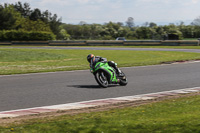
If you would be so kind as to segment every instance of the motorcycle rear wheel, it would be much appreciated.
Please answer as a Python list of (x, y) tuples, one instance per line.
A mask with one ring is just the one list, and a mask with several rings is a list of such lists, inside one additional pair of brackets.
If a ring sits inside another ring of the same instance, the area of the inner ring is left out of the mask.
[(108, 86), (108, 81), (103, 71), (99, 71), (101, 72), (97, 72), (95, 75), (95, 79), (100, 86), (104, 88), (107, 88)]

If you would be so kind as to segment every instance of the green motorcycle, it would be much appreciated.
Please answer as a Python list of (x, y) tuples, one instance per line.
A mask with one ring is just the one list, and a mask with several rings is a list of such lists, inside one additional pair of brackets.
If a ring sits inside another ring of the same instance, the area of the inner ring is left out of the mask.
[(116, 73), (116, 70), (110, 66), (109, 66), (107, 62), (106, 63), (100, 62), (98, 62), (95, 66), (94, 68), (90, 68), (91, 73), (93, 73), (95, 78), (95, 79), (100, 86), (104, 88), (107, 88), (109, 84), (118, 84), (122, 86), (126, 86), (128, 82), (126, 77), (124, 73), (121, 71), (120, 75)]

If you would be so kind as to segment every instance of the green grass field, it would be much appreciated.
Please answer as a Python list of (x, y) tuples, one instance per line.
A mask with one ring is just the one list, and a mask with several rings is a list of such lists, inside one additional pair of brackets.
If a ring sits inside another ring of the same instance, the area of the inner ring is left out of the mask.
[(155, 103), (151, 103), (146, 105), (142, 105), (137, 107), (129, 107), (121, 109), (112, 109), (107, 111), (99, 112), (85, 113), (74, 115), (65, 115), (53, 118), (54, 119), (35, 119), (23, 121), (19, 124), (13, 124), (5, 126), (0, 126), (0, 132), (3, 133), (15, 132), (16, 133), (147, 133), (151, 132), (166, 133), (172, 132), (181, 133), (200, 133), (200, 110), (199, 112), (200, 104), (200, 96), (192, 96), (190, 97), (181, 98), (175, 99), (167, 100)]
[(200, 54), (198, 53), (175, 52), (161, 51), (130, 51), (108, 50), (73, 50), (39, 49), (22, 49), (8, 48), (0, 47), (0, 75), (17, 74), (29, 73), (46, 72), (63, 71), (78, 70), (85, 69), (89, 69), (88, 63), (86, 59), (87, 55), (91, 53), (107, 58), (108, 60), (112, 60), (119, 64), (117, 66), (122, 67), (139, 66), (159, 64), (162, 62), (172, 61), (200, 59)]

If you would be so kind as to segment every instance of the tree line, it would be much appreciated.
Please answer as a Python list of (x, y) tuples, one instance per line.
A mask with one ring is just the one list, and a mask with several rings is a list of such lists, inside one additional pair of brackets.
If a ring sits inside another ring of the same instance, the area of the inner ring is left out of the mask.
[(62, 24), (61, 27), (70, 35), (70, 39), (78, 40), (81, 39), (89, 39), (93, 40), (97, 39), (106, 40), (112, 40), (117, 38), (118, 37), (125, 37), (126, 39), (133, 40), (145, 39), (156, 40), (163, 40), (168, 34), (172, 34), (176, 35), (180, 38), (178, 39), (191, 38), (200, 38), (200, 24), (194, 24), (195, 20), (192, 24), (188, 25), (184, 25), (184, 24), (185, 23), (181, 22), (178, 24), (171, 24), (162, 26), (158, 26), (156, 23), (150, 22), (151, 23), (146, 22), (143, 26), (135, 26), (134, 23), (130, 23), (130, 21), (125, 21), (128, 22), (124, 24), (119, 22), (117, 23), (111, 22), (103, 24), (104, 25), (98, 24), (90, 24), (82, 23), (78, 25), (68, 24)]
[[(19, 34), (23, 31), (28, 32), (26, 31), (37, 32), (45, 32), (45, 34), (48, 32), (54, 34), (57, 40), (112, 40), (118, 37), (124, 37), (131, 40), (141, 39), (145, 39), (162, 40), (166, 35), (171, 34), (178, 35), (179, 39), (188, 38), (200, 38), (200, 17), (196, 18), (190, 25), (186, 25), (182, 22), (178, 23), (180, 24), (158, 25), (153, 22), (146, 22), (141, 26), (136, 26), (134, 23), (134, 18), (130, 17), (124, 22), (126, 23), (120, 22), (110, 22), (103, 24), (88, 24), (82, 20), (79, 24), (70, 24), (62, 23), (62, 19), (55, 14), (53, 14), (47, 10), (42, 12), (39, 8), (31, 9), (30, 4), (18, 2), (14, 4), (8, 4), (0, 5), (0, 31), (9, 31), (15, 30), (15, 33), (20, 30)], [(7, 34), (11, 32), (6, 32)], [(0, 33), (6, 33), (2, 32)], [(9, 35), (12, 36), (14, 35)]]
[[(14, 4), (9, 4), (7, 3), (3, 5), (0, 5), (0, 31), (8, 31), (6, 32), (0, 32), (2, 33), (1, 36), (3, 38), (9, 38), (6, 36), (10, 36), (14, 38), (10, 39), (17, 39), (14, 37), (12, 36), (18, 36), (23, 37), (17, 34), (24, 33), (32, 32), (39, 37), (42, 33), (43, 34), (49, 33), (49, 35), (54, 34), (54, 35), (58, 35), (60, 31), (60, 29), (59, 28), (62, 23), (61, 22), (61, 18), (57, 18), (59, 17), (55, 14), (53, 14), (47, 10), (42, 12), (41, 10), (37, 8), (32, 10), (29, 4), (28, 3), (24, 3), (18, 2)], [(28, 36), (30, 35), (26, 35), (26, 37)], [(41, 39), (44, 40), (45, 38)], [(50, 38), (53, 39), (53, 38), (54, 37)], [(34, 33), (39, 33), (37, 34)]]

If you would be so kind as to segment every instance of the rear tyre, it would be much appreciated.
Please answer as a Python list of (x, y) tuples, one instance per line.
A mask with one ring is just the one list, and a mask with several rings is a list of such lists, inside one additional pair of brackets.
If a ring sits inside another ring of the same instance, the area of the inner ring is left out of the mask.
[(106, 88), (108, 87), (108, 81), (103, 71), (99, 71), (101, 72), (97, 72), (95, 75), (95, 78), (97, 82), (101, 87)]

